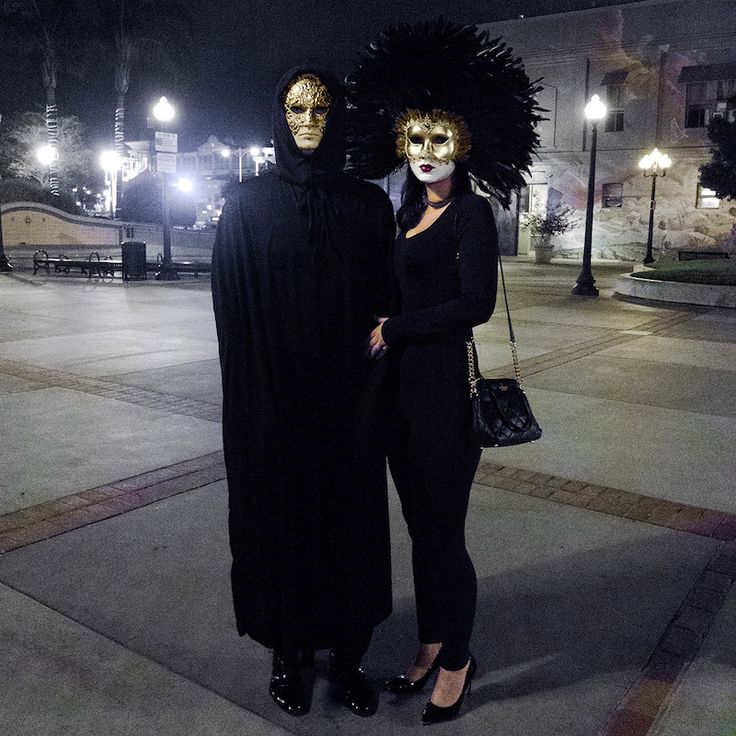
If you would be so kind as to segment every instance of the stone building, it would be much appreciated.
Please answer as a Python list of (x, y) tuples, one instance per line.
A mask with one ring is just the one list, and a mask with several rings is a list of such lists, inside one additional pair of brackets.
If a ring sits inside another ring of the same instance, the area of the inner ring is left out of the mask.
[(710, 158), (706, 126), (714, 115), (729, 113), (729, 99), (736, 95), (736, 4), (731, 0), (647, 0), (638, 3), (491, 23), (480, 26), (493, 37), (500, 36), (522, 57), (530, 79), (540, 79), (543, 89), (538, 98), (547, 118), (540, 126), (542, 146), (527, 185), (511, 213), (500, 216), (505, 252), (527, 253), (530, 235), (519, 227), (520, 214), (561, 201), (575, 209), (579, 227), (557, 239), (558, 255), (579, 258), (582, 249), (590, 153), (590, 124), (585, 121), (583, 109), (590, 96), (597, 93), (608, 105), (608, 115), (598, 126), (597, 165), (594, 214), (593, 257), (641, 261), (646, 243), (651, 183), (638, 166), (640, 159), (656, 146), (674, 161), (666, 176), (658, 178), (653, 245), (656, 257), (671, 256), (681, 249), (736, 249), (736, 202), (720, 201), (699, 185), (698, 167)]

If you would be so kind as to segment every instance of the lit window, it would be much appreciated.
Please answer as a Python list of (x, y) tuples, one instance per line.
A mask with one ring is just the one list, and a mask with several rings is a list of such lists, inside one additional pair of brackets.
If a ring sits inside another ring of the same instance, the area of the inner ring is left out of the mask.
[(720, 200), (716, 195), (714, 191), (699, 184), (697, 185), (696, 200), (696, 208), (703, 209), (718, 209), (720, 206)]
[(610, 183), (602, 185), (602, 208), (618, 208), (622, 207), (623, 199), (623, 183)]

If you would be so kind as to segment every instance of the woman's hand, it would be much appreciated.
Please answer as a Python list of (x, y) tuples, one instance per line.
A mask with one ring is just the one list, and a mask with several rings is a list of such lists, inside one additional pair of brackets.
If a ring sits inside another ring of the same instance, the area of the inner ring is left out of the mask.
[(377, 318), (379, 323), (370, 334), (366, 351), (366, 356), (372, 359), (377, 359), (382, 357), (388, 349), (388, 344), (387, 346), (383, 339), (382, 332), (383, 323), (389, 318), (385, 317)]

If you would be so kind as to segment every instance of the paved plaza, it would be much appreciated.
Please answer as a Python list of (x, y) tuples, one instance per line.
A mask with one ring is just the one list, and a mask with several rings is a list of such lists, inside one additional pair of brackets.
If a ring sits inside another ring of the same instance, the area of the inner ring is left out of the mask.
[[(311, 713), (297, 720), (282, 713), (267, 696), (270, 652), (236, 634), (230, 601), (226, 487), (221, 448), (219, 365), (207, 278), (136, 282), (16, 271), (0, 277), (0, 731), (5, 736), (218, 736), (227, 734), (321, 736), (423, 733), (418, 717), (429, 693), (401, 700), (385, 694), (375, 718), (361, 720), (330, 699), (324, 652), (317, 655)], [(506, 266), (511, 307), (528, 395), (545, 435), (534, 445), (485, 450), (473, 490), (466, 531), (479, 579), (478, 613), (472, 647), (480, 667), (463, 717), (431, 733), (518, 736), (736, 736), (736, 460), (736, 310), (625, 302), (614, 297), (612, 287), (623, 267), (593, 263), (601, 294), (597, 300), (570, 296), (580, 266), (558, 263), (540, 265), (509, 258)], [(395, 612), (377, 630), (364, 665), (377, 684), (410, 661), (415, 639), (409, 545), (397, 500), (391, 493)], [(491, 323), (476, 330), (481, 369), (488, 376), (508, 374), (511, 361), (501, 300)]]

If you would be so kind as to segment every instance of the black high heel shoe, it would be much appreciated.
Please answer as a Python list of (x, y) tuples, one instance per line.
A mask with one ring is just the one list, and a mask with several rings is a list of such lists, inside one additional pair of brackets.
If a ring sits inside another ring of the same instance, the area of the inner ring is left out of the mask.
[(310, 706), (309, 694), (304, 686), (299, 666), (299, 658), (295, 656), (283, 656), (274, 650), (273, 657), (272, 674), (269, 687), (269, 693), (274, 701), (288, 714), (294, 716), (302, 716), (309, 712)]
[(384, 689), (389, 692), (400, 695), (413, 694), (420, 692), (424, 687), (431, 676), (435, 673), (439, 666), (439, 656), (436, 656), (425, 675), (414, 681), (408, 679), (404, 674), (400, 674), (390, 680), (386, 681), (384, 685)]
[(466, 693), (470, 694), (472, 687), (472, 680), (475, 674), (477, 666), (475, 658), (471, 655), (462, 691), (457, 701), (449, 707), (441, 707), (434, 704), (430, 701), (426, 704), (425, 708), (422, 714), (421, 721), (424, 725), (430, 725), (447, 721), (457, 717), (459, 715), (462, 705)]

